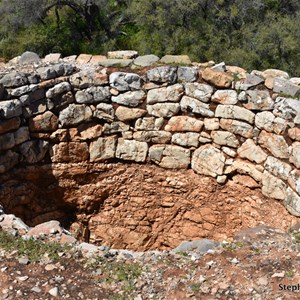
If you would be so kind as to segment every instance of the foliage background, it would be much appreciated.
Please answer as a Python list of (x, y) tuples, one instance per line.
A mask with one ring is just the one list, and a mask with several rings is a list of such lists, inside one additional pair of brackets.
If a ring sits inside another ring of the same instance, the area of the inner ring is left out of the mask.
[(52, 52), (61, 52), (64, 56), (81, 53), (104, 54), (110, 50), (135, 49), (141, 54), (155, 54), (159, 56), (166, 54), (187, 54), (195, 61), (204, 61), (213, 60), (217, 62), (224, 61), (228, 64), (236, 65), (249, 69), (255, 69), (278, 68), (286, 71), (295, 76), (300, 76), (300, 0), (294, 0), (130, 0), (115, 1), (110, 0), (0, 0), (0, 56), (9, 59), (27, 50), (34, 51), (43, 56)]

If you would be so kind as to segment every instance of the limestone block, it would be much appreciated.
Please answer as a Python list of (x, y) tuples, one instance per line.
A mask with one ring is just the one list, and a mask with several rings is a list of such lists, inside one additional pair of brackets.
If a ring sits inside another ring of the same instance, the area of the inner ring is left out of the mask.
[(290, 162), (294, 164), (297, 168), (300, 168), (300, 142), (295, 142), (292, 144), (291, 151), (291, 155), (289, 159)]
[(149, 54), (151, 55), (138, 56), (138, 57), (134, 59), (133, 64), (139, 66), (145, 67), (150, 66), (157, 62), (160, 58), (155, 55), (153, 55)]
[(85, 105), (70, 104), (68, 107), (61, 111), (59, 115), (59, 119), (60, 123), (64, 126), (68, 126), (77, 125), (82, 122), (90, 120), (92, 117), (92, 113), (91, 108)]
[(148, 80), (148, 81), (162, 83), (167, 82), (172, 84), (176, 82), (177, 78), (177, 68), (175, 67), (167, 66), (163, 66), (161, 67), (154, 68), (146, 72)]
[(268, 91), (260, 90), (250, 90), (246, 92), (246, 95), (247, 103), (243, 103), (244, 107), (250, 110), (261, 110), (263, 111), (268, 110), (272, 110), (274, 107), (274, 101), (271, 97)]
[(232, 105), (218, 105), (215, 112), (215, 116), (227, 119), (235, 119), (248, 122), (248, 123), (253, 124), (254, 122), (255, 114), (252, 112), (244, 108)]
[(92, 55), (88, 54), (81, 54), (77, 57), (76, 62), (79, 64), (85, 64), (89, 63), (92, 57)]
[(145, 117), (143, 118), (139, 118), (135, 123), (135, 130), (141, 130), (146, 131), (159, 130), (162, 128), (164, 121), (164, 119), (163, 118)]
[[(291, 128), (288, 130), (288, 134), (291, 139), (298, 141), (300, 141), (300, 128), (294, 127), (295, 128)], [(1, 132), (1, 123), (0, 125), (0, 134)]]
[(287, 95), (289, 95), (293, 97), (299, 94), (300, 92), (300, 86), (296, 85), (291, 82), (287, 80), (282, 78), (276, 77), (275, 79), (274, 77), (273, 90), (276, 93), (281, 93)]
[(104, 124), (103, 128), (103, 132), (106, 134), (113, 134), (121, 132), (129, 131), (130, 126), (122, 122), (120, 122), (116, 121), (118, 122), (113, 122), (109, 124)]
[(141, 142), (133, 140), (126, 140), (122, 138), (119, 138), (116, 153), (116, 157), (122, 159), (122, 160), (126, 160), (138, 162), (145, 162), (147, 156), (148, 150), (148, 144), (145, 142)]
[(18, 164), (19, 160), (19, 154), (10, 150), (9, 150), (0, 155), (0, 174), (3, 173), (4, 173), (11, 169), (16, 165)]
[(261, 148), (261, 147), (255, 144), (252, 139), (247, 139), (238, 149), (238, 153), (241, 158), (245, 158), (249, 160), (257, 163), (261, 163), (265, 161), (267, 159), (267, 155)]
[(231, 87), (232, 82), (234, 78), (233, 77), (230, 73), (226, 73), (221, 71), (213, 70), (209, 68), (207, 68), (203, 71), (202, 76), (202, 78), (209, 83), (219, 88), (227, 88)]
[(61, 143), (54, 145), (50, 151), (50, 157), (52, 162), (57, 163), (73, 163), (78, 162), (85, 161), (89, 159), (89, 149), (87, 143), (83, 142), (61, 142)]
[(67, 92), (71, 91), (71, 87), (70, 83), (66, 82), (63, 82), (56, 85), (52, 88), (49, 89), (46, 93), (46, 97), (50, 99)]
[(238, 101), (237, 92), (234, 90), (217, 90), (213, 95), (211, 99), (213, 102), (221, 104), (231, 105), (235, 105)]
[(287, 122), (283, 119), (279, 117), (275, 117), (271, 112), (264, 111), (264, 112), (257, 113), (255, 117), (255, 126), (259, 128), (259, 129), (263, 129), (269, 132), (274, 132), (278, 134), (281, 134), (286, 130), (287, 126)]
[(170, 142), (172, 137), (172, 135), (170, 132), (164, 131), (138, 131), (133, 134), (133, 139), (143, 142), (149, 142), (159, 144), (165, 144)]
[[(283, 118), (283, 119), (292, 121), (296, 124), (300, 124), (300, 101), (296, 99), (280, 97), (277, 97), (275, 102), (275, 106), (273, 112), (274, 115)], [(299, 88), (300, 90), (300, 85)]]
[(206, 103), (209, 102), (213, 93), (213, 89), (210, 85), (199, 83), (186, 83), (185, 86), (185, 94), (190, 97), (201, 101)]
[(46, 111), (45, 113), (41, 115), (37, 115), (37, 116), (29, 120), (29, 127), (31, 132), (44, 132), (55, 131), (58, 127), (58, 118), (51, 112), (50, 111)]
[(14, 87), (19, 87), (28, 84), (28, 80), (25, 74), (15, 71), (13, 71), (3, 76), (0, 80), (0, 84), (1, 84), (5, 87), (11, 88)]
[(26, 162), (31, 164), (36, 163), (42, 160), (45, 156), (47, 152), (49, 147), (49, 143), (47, 141), (41, 140), (36, 140), (34, 141), (28, 141), (20, 145), (19, 148), (21, 154)]
[(180, 106), (182, 111), (185, 112), (190, 112), (201, 115), (205, 117), (213, 117), (214, 115), (214, 113), (210, 108), (209, 104), (204, 103), (194, 98), (189, 97), (187, 96), (183, 96), (180, 102)]
[(80, 71), (80, 72), (74, 74), (69, 77), (69, 80), (72, 87), (75, 88), (83, 89), (94, 86), (99, 86), (106, 85), (108, 82), (108, 75), (105, 73), (99, 73), (97, 72), (93, 69), (85, 68), (85, 69)]
[(204, 125), (205, 129), (210, 131), (214, 130), (218, 130), (220, 127), (219, 119), (217, 118), (204, 118)]
[(121, 121), (128, 121), (137, 119), (145, 115), (147, 112), (146, 110), (137, 108), (130, 108), (122, 106), (120, 106), (116, 109), (115, 113), (116, 117)]
[(11, 118), (20, 116), (22, 113), (22, 105), (20, 101), (15, 99), (15, 100), (0, 101), (0, 118), (9, 119)]
[(292, 167), (288, 164), (274, 157), (270, 156), (269, 155), (266, 161), (265, 160), (264, 166), (267, 171), (271, 173), (275, 176), (281, 178), (279, 179), (288, 180), (289, 178), (291, 170), (292, 172)]
[(219, 145), (233, 147), (233, 148), (237, 148), (239, 145), (239, 141), (236, 137), (235, 135), (230, 132), (222, 131), (213, 131), (211, 134), (211, 136), (213, 140), (213, 142)]
[(300, 196), (300, 170), (294, 169), (296, 170), (291, 171), (289, 174), (288, 178), (288, 182), (292, 189), (294, 189)]
[(205, 144), (207, 145), (202, 146), (195, 150), (192, 157), (192, 168), (195, 172), (199, 174), (208, 175), (213, 177), (217, 177), (219, 175), (223, 175), (223, 171), (225, 166), (225, 161), (226, 159), (223, 153), (218, 149), (210, 144)]
[(289, 79), (289, 75), (288, 73), (281, 70), (275, 69), (268, 69), (264, 71), (260, 74), (266, 79), (269, 78), (274, 78), (279, 77), (285, 79)]
[(300, 198), (292, 189), (288, 188), (287, 191), (287, 195), (283, 201), (284, 205), (289, 212), (293, 215), (299, 217), (300, 215)]
[(236, 120), (228, 119), (221, 119), (220, 122), (220, 127), (225, 130), (238, 135), (242, 136), (246, 138), (253, 138), (253, 126), (252, 126), (247, 123)]
[(180, 84), (176, 84), (169, 86), (150, 90), (147, 95), (147, 104), (152, 104), (166, 102), (179, 102), (184, 92), (184, 87)]
[(18, 129), (21, 123), (21, 121), (19, 117), (15, 117), (17, 118), (12, 118), (7, 120), (1, 121), (0, 122), (0, 134), (2, 134), (8, 132), (12, 130)]
[(289, 152), (288, 145), (285, 140), (283, 136), (267, 132), (263, 130), (262, 130), (258, 138), (258, 143), (263, 147), (269, 150), (273, 155), (274, 156), (278, 158), (289, 158)]
[(109, 79), (110, 86), (121, 92), (128, 91), (140, 90), (142, 88), (142, 84), (143, 82), (141, 78), (138, 74), (132, 73), (119, 72), (115, 72), (110, 74)]
[(124, 93), (117, 96), (112, 96), (111, 100), (116, 103), (127, 106), (131, 107), (135, 107), (142, 103), (143, 101), (146, 97), (146, 95), (144, 91), (131, 91)]
[(185, 147), (198, 147), (200, 134), (195, 132), (188, 132), (186, 133), (177, 133), (173, 134), (172, 139), (172, 143)]
[(128, 67), (132, 64), (133, 60), (134, 59), (104, 59), (100, 61), (99, 64), (100, 65), (104, 67), (115, 67), (117, 68)]
[(92, 104), (102, 102), (109, 102), (111, 94), (109, 90), (109, 87), (103, 87), (97, 86), (99, 87), (91, 87), (84, 90), (82, 90), (78, 91), (75, 95), (76, 102), (80, 103), (81, 104)]
[(171, 118), (170, 119), (165, 127), (166, 132), (167, 131), (174, 132), (200, 132), (203, 126), (203, 121), (200, 120), (192, 117), (186, 116), (175, 116)]
[(39, 55), (34, 52), (27, 51), (23, 53), (20, 58), (19, 63), (22, 65), (34, 64), (38, 64), (42, 61), (41, 60), (39, 56)]
[(165, 55), (160, 59), (160, 63), (165, 64), (191, 64), (191, 62), (190, 58), (186, 55)]
[(169, 118), (175, 115), (179, 112), (180, 108), (180, 105), (177, 103), (171, 103), (168, 102), (164, 103), (157, 103), (153, 105), (147, 105), (147, 110), (149, 114), (156, 117)]
[(115, 116), (115, 111), (112, 105), (110, 104), (105, 103), (102, 103), (98, 104), (95, 111), (94, 112), (94, 117), (96, 118), (105, 120), (109, 122), (113, 121)]
[(109, 137), (99, 138), (95, 141), (91, 143), (89, 148), (90, 156), (90, 161), (93, 162), (100, 161), (104, 161), (115, 157), (116, 148), (117, 140), (117, 136), (111, 136)]
[(264, 171), (263, 173), (262, 180), (262, 192), (265, 196), (280, 200), (284, 200), (286, 198), (287, 194), (287, 185), (280, 179), (274, 176), (270, 173), (268, 171)]
[(190, 67), (178, 67), (177, 72), (177, 77), (179, 82), (192, 82), (197, 80), (199, 75), (197, 69)]
[(187, 169), (190, 163), (190, 150), (177, 146), (173, 145), (154, 145), (150, 147), (149, 152), (149, 158), (160, 166), (164, 168), (171, 169)]
[(47, 55), (46, 55), (44, 59), (44, 62), (53, 63), (58, 63), (62, 57), (63, 56), (59, 53), (51, 53)]
[(108, 58), (111, 59), (132, 59), (138, 56), (138, 52), (133, 50), (120, 50), (118, 51), (109, 51), (107, 54)]
[(264, 79), (259, 76), (257, 76), (253, 74), (248, 74), (247, 72), (246, 77), (247, 78), (243, 78), (239, 81), (235, 83), (235, 89), (243, 90), (244, 91), (256, 86), (261, 83), (264, 82)]
[(10, 149), (14, 147), (15, 146), (15, 142), (14, 135), (13, 133), (5, 133), (7, 134), (0, 135), (0, 151), (2, 151)]

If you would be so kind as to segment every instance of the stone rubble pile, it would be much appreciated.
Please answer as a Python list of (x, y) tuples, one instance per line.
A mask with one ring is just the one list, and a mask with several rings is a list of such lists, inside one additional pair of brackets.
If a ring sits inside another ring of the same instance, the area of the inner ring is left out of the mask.
[[(141, 163), (153, 163), (167, 169), (181, 169), (192, 168), (196, 173), (215, 177), (220, 184), (232, 179), (253, 188), (260, 187), (264, 195), (282, 201), (289, 212), (296, 216), (300, 215), (300, 78), (292, 78), (285, 72), (273, 69), (248, 73), (241, 68), (211, 63), (202, 64), (192, 63), (187, 56), (166, 56), (161, 59), (152, 55), (140, 56), (134, 51), (108, 52), (108, 57), (85, 55), (64, 58), (52, 53), (42, 60), (31, 53), (26, 53), (12, 61), (0, 73), (0, 173), (5, 173), (21, 164), (98, 162), (121, 161)], [(115, 67), (128, 69), (116, 70)]]

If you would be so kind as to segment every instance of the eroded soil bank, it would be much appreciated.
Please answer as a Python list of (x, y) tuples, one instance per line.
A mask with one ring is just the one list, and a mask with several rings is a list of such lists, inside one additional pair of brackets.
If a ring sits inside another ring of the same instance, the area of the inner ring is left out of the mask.
[(109, 245), (114, 248), (145, 251), (156, 249), (162, 250), (176, 247), (181, 241), (193, 239), (206, 238), (219, 240), (230, 239), (239, 229), (252, 227), (258, 224), (264, 224), (286, 230), (296, 223), (298, 218), (290, 215), (279, 201), (264, 197), (258, 189), (251, 189), (231, 180), (224, 185), (220, 185), (212, 178), (199, 176), (191, 170), (169, 171), (153, 165), (144, 165), (119, 163), (101, 164), (77, 163), (79, 164), (60, 164), (20, 167), (0, 177), (0, 198), (7, 213), (15, 214), (31, 226), (54, 219), (58, 220), (78, 238), (92, 243)]

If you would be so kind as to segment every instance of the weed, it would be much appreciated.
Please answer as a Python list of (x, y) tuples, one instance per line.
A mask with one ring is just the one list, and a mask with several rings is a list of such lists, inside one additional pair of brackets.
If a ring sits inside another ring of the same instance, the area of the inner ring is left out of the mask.
[(295, 274), (296, 273), (292, 270), (287, 271), (285, 272), (285, 276), (289, 278), (293, 278)]
[(193, 283), (190, 285), (190, 289), (195, 293), (200, 291), (200, 283)]

